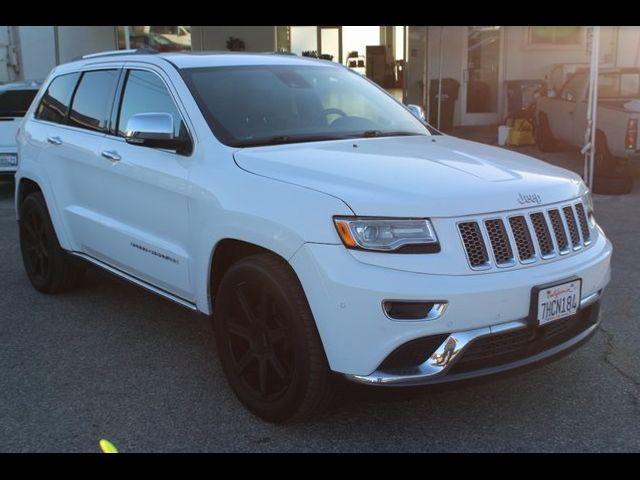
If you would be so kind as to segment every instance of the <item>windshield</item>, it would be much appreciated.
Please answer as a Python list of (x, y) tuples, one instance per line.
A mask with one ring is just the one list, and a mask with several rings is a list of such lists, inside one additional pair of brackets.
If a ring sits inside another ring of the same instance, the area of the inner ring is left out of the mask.
[(225, 144), (232, 146), (253, 146), (349, 138), (412, 135), (429, 135), (437, 132), (429, 128), (389, 95), (359, 75), (340, 66), (251, 66), (182, 69), (183, 76), (216, 137)]
[(37, 90), (7, 90), (3, 91), (0, 91), (0, 117), (23, 117), (28, 109), (33, 99), (38, 92)]

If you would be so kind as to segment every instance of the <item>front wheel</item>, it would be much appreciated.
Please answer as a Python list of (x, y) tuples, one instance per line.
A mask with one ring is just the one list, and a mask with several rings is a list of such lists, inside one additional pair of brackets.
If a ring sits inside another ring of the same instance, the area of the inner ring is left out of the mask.
[(324, 409), (333, 397), (332, 378), (312, 314), (299, 281), (288, 264), (271, 254), (261, 254), (244, 258), (231, 266), (222, 279), (215, 299), (214, 322), (216, 342), (222, 366), (231, 387), (238, 398), (251, 412), (268, 421), (275, 422), (300, 421)]

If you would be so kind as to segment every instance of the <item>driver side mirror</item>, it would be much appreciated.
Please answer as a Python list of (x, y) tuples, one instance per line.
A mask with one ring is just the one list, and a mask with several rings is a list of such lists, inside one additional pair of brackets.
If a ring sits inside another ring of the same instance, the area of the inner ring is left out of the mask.
[(426, 121), (426, 118), (424, 110), (421, 106), (414, 104), (411, 104), (407, 105), (408, 110), (416, 117), (423, 122)]
[(167, 113), (139, 113), (131, 116), (127, 123), (124, 135), (125, 141), (130, 144), (158, 148), (176, 150), (177, 153), (188, 151), (190, 147), (189, 141), (174, 136), (174, 121), (173, 116)]

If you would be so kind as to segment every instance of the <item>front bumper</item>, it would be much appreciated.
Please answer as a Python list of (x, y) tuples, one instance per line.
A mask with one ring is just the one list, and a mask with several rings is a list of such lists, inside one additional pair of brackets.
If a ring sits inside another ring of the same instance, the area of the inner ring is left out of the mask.
[[(576, 324), (572, 332), (568, 335), (537, 339), (535, 329), (531, 329), (526, 319), (468, 331), (451, 333), (425, 362), (412, 368), (391, 370), (378, 370), (369, 375), (346, 375), (346, 378), (357, 383), (382, 386), (413, 386), (451, 382), (480, 377), (530, 365), (561, 354), (589, 338), (597, 329), (600, 319), (598, 304), (602, 290), (583, 299), (580, 306), (581, 314), (579, 318), (569, 320)], [(455, 367), (459, 365), (458, 361), (465, 358), (465, 354), (470, 347), (478, 344), (481, 339), (504, 337), (512, 333), (521, 333), (530, 337), (527, 343), (522, 344), (521, 351), (509, 352), (509, 344), (502, 339), (502, 349), (494, 347), (493, 355), (485, 353), (483, 361), (472, 360), (457, 371)]]
[[(592, 246), (579, 254), (557, 261), (519, 269), (467, 275), (443, 275), (408, 272), (367, 264), (358, 260), (341, 245), (305, 244), (289, 261), (298, 275), (315, 319), (330, 367), (333, 371), (362, 378), (379, 378), (377, 371), (385, 359), (399, 347), (410, 341), (439, 334), (448, 335), (452, 332), (470, 338), (480, 334), (490, 334), (505, 328), (513, 328), (529, 315), (532, 287), (562, 280), (575, 275), (582, 279), (582, 301), (587, 302), (606, 287), (610, 278), (611, 245), (604, 235), (598, 235)], [(382, 308), (382, 301), (391, 299), (398, 300), (447, 301), (447, 309), (434, 320), (399, 321), (388, 318)], [(415, 262), (421, 262), (421, 255), (416, 255)]]

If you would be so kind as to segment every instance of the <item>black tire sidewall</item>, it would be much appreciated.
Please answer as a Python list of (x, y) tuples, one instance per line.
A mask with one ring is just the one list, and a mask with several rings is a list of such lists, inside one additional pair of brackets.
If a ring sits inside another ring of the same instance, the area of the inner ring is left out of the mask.
[[(293, 291), (297, 286), (286, 280), (260, 261), (258, 257), (248, 257), (231, 267), (224, 277), (217, 292), (213, 319), (216, 342), (221, 363), (229, 384), (237, 397), (251, 412), (268, 421), (275, 422), (285, 421), (296, 414), (306, 395), (309, 383), (312, 379), (309, 352), (315, 339), (309, 337), (307, 322), (313, 321), (308, 306), (302, 307), (294, 298), (302, 293)], [(282, 305), (286, 305), (292, 320), (290, 327), (291, 343), (294, 351), (295, 365), (292, 381), (286, 392), (275, 401), (267, 402), (255, 397), (233, 370), (232, 354), (227, 339), (227, 335), (224, 325), (224, 316), (228, 299), (232, 292), (233, 285), (247, 276), (270, 282)]]
[(36, 192), (27, 196), (23, 202), (21, 209), (21, 218), (25, 217), (32, 212), (36, 214), (44, 224), (47, 251), (49, 255), (49, 261), (47, 274), (43, 279), (35, 276), (30, 263), (26, 257), (24, 242), (24, 227), (23, 220), (20, 221), (19, 228), (19, 237), (22, 256), (25, 270), (33, 286), (38, 290), (44, 292), (48, 292), (54, 280), (54, 276), (57, 262), (57, 255), (60, 248), (49, 215), (44, 198), (41, 193)]

